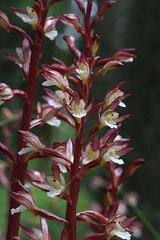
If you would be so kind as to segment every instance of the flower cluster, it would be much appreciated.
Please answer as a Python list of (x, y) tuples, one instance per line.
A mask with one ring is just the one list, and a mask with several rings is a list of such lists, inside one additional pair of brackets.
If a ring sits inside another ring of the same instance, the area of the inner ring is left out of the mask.
[[(130, 114), (119, 115), (119, 107), (126, 107), (124, 100), (131, 95), (124, 93), (122, 89), (124, 82), (120, 82), (107, 91), (102, 102), (95, 104), (95, 98), (90, 99), (90, 91), (92, 86), (100, 76), (104, 77), (109, 70), (124, 66), (122, 62), (131, 62), (135, 57), (133, 53), (134, 49), (120, 49), (110, 58), (101, 59), (97, 54), (100, 42), (100, 37), (94, 33), (94, 28), (97, 23), (102, 20), (106, 10), (113, 5), (116, 1), (103, 1), (93, 19), (91, 13), (93, 2), (88, 0), (86, 6), (82, 0), (74, 0), (82, 14), (84, 22), (84, 27), (79, 17), (75, 14), (70, 13), (55, 17), (47, 17), (49, 7), (60, 0), (35, 0), (33, 7), (27, 6), (25, 12), (16, 8), (12, 8), (14, 14), (25, 23), (30, 24), (35, 32), (34, 40), (23, 30), (11, 24), (9, 19), (4, 12), (0, 12), (0, 26), (10, 32), (15, 32), (24, 38), (21, 48), (17, 47), (14, 53), (5, 53), (6, 57), (17, 64), (22, 69), (26, 82), (26, 90), (12, 90), (6, 83), (0, 83), (0, 104), (10, 101), (16, 96), (25, 98), (19, 134), (19, 143), (16, 158), (5, 144), (0, 144), (0, 150), (7, 154), (11, 168), (10, 207), (9, 222), (15, 224), (8, 227), (7, 239), (19, 239), (18, 230), (19, 224), (25, 234), (32, 239), (50, 240), (51, 236), (45, 219), (55, 220), (66, 224), (61, 236), (61, 240), (76, 240), (76, 220), (84, 221), (89, 226), (94, 228), (99, 232), (84, 239), (108, 239), (116, 238), (130, 240), (132, 232), (130, 228), (135, 218), (128, 218), (117, 213), (118, 203), (117, 195), (119, 187), (126, 177), (130, 176), (145, 161), (137, 158), (125, 171), (118, 166), (125, 164), (124, 156), (132, 150), (128, 145), (129, 139), (123, 138), (119, 135), (121, 124)], [(76, 213), (77, 201), (82, 177), (89, 171), (99, 166), (109, 172), (110, 178), (105, 187), (104, 207), (102, 212), (88, 210)], [(69, 67), (61, 60), (53, 58), (53, 64), (42, 64), (39, 70), (40, 50), (44, 37), (54, 40), (58, 34), (56, 29), (59, 22), (73, 28), (84, 38), (84, 52), (76, 47), (74, 36), (63, 36), (70, 51), (74, 56), (72, 63)], [(33, 133), (36, 128), (48, 124), (53, 127), (60, 127), (63, 120), (74, 129), (75, 139), (70, 138), (62, 143), (55, 142), (49, 147), (45, 146), (47, 141)], [(44, 209), (38, 208), (32, 194), (34, 187), (46, 192), (46, 197), (54, 198), (59, 197), (67, 202), (66, 219), (59, 217)], [(35, 228), (31, 229), (24, 225), (19, 223), (19, 215), (22, 210), (28, 210), (34, 215), (40, 216), (42, 230)], [(38, 169), (28, 169), (28, 162), (39, 158), (52, 163), (51, 173), (45, 173)], [(40, 103), (34, 104), (35, 92), (40, 74), (43, 80), (44, 94)], [(96, 113), (98, 122), (86, 130), (86, 122), (92, 119)], [(2, 172), (1, 181), (8, 186), (8, 182)]]
[(83, 221), (88, 224), (92, 225), (97, 228), (98, 228), (98, 224), (97, 223), (90, 220), (90, 218), (92, 218), (97, 221), (102, 225), (105, 227), (105, 233), (103, 233), (95, 234), (86, 238), (85, 239), (85, 240), (94, 239), (100, 239), (105, 240), (105, 239), (109, 240), (113, 237), (115, 236), (119, 238), (120, 239), (124, 239), (129, 240), (131, 239), (131, 235), (132, 231), (128, 229), (132, 224), (136, 217), (128, 218), (128, 220), (126, 216), (121, 216), (116, 213), (117, 211), (117, 206), (115, 206), (107, 218), (103, 215), (94, 211), (85, 211), (77, 213), (77, 219)]

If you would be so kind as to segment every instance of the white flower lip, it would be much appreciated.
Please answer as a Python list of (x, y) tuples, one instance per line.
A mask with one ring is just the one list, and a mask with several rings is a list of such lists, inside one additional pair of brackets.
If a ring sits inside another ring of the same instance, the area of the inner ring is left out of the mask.
[(48, 80), (44, 82), (43, 81), (42, 86), (50, 86), (55, 85), (56, 81), (51, 80), (53, 81), (49, 80)]
[(120, 160), (118, 155), (114, 156), (116, 157), (109, 157), (111, 161), (116, 163), (120, 165), (124, 164), (124, 162), (121, 158)]
[(53, 198), (54, 198), (60, 194), (61, 193), (61, 189), (56, 189), (52, 190), (48, 192), (47, 191), (47, 196)]
[(47, 125), (48, 124), (52, 126), (59, 127), (61, 125), (61, 121), (58, 119), (56, 118), (58, 117), (52, 117), (51, 119), (47, 121)]
[(45, 33), (45, 36), (51, 40), (53, 40), (57, 37), (58, 33), (59, 32), (55, 29), (52, 30)]
[(117, 128), (117, 126), (115, 122), (111, 120), (112, 121), (105, 121), (105, 124), (111, 128)]
[(22, 205), (20, 205), (20, 206), (16, 208), (12, 208), (11, 211), (12, 216), (13, 214), (18, 213), (22, 211), (27, 210), (25, 209), (27, 208)]
[(81, 118), (87, 115), (87, 113), (84, 109), (83, 112), (79, 113), (74, 112), (76, 111), (71, 111), (72, 115), (77, 118)]
[(111, 234), (114, 235), (115, 235), (123, 239), (130, 240), (131, 239), (131, 235), (128, 231), (127, 233), (123, 228), (121, 232), (121, 230), (112, 230)]
[[(27, 148), (23, 148), (17, 153), (20, 155), (22, 155), (29, 152), (33, 150), (35, 150), (35, 148), (34, 147), (30, 145), (31, 146), (25, 147)], [(29, 145), (29, 144), (28, 143), (28, 145)]]

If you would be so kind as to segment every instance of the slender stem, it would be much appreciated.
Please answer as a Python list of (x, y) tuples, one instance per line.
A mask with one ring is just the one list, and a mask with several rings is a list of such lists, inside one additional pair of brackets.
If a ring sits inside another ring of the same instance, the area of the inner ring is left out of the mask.
[(115, 176), (116, 178), (115, 173), (115, 163), (111, 162), (109, 162), (109, 166), (111, 175), (111, 182), (112, 190), (111, 188), (112, 200), (112, 206), (113, 208), (116, 203), (117, 193), (117, 185), (115, 183)]
[[(37, 77), (38, 67), (40, 55), (40, 51), (42, 42), (43, 42), (44, 34), (41, 34), (37, 28), (35, 34), (32, 49), (32, 53), (31, 58), (29, 75), (26, 87), (26, 92), (29, 97), (29, 101), (25, 101), (23, 111), (21, 126), (21, 130), (29, 130), (30, 123), (32, 114), (35, 95), (37, 83)], [(27, 162), (25, 162), (25, 155), (18, 155), (17, 153), (17, 158), (15, 163), (13, 167), (11, 174), (10, 183), (11, 181), (11, 191), (17, 192), (21, 190), (21, 188), (17, 180), (18, 180), (23, 184), (24, 184), (27, 167)], [(19, 207), (17, 203), (14, 199), (10, 198), (9, 209), (8, 223), (7, 238), (5, 239), (9, 240), (13, 239), (18, 236), (19, 227), (20, 219), (20, 213), (17, 213), (13, 215), (11, 215), (11, 209), (14, 208)], [(42, 16), (40, 24), (42, 28), (43, 28), (46, 17), (48, 10), (46, 4), (47, 6), (47, 1), (43, 0), (43, 9), (41, 10)], [(20, 136), (19, 142), (18, 151), (25, 146), (25, 144), (22, 138)]]
[(86, 43), (85, 56), (88, 57), (89, 57), (90, 52), (91, 48), (92, 39), (92, 35), (90, 23), (90, 17), (92, 6), (92, 1), (94, 0), (88, 0), (87, 10), (84, 21), (85, 21), (85, 26), (86, 32), (88, 35), (88, 39), (87, 37), (88, 41)]
[[(80, 164), (80, 160), (82, 152), (83, 133), (84, 127), (84, 119), (82, 118), (80, 126), (80, 129), (77, 129), (77, 133), (75, 145), (74, 162), (72, 166), (71, 173), (71, 181), (73, 178), (73, 180), (70, 186), (70, 196), (72, 203), (72, 207), (68, 202), (66, 217), (66, 221), (67, 219), (68, 223), (65, 228), (66, 228), (68, 235), (68, 236), (67, 240), (76, 240), (76, 208), (80, 185), (80, 179), (75, 177), (79, 170)], [(86, 40), (85, 57), (89, 57), (91, 48), (92, 40), (92, 33), (90, 25), (90, 15), (92, 7), (92, 1), (94, 0), (88, 0), (87, 12), (86, 13), (84, 17), (85, 27), (85, 32), (86, 36), (84, 36)], [(83, 98), (87, 104), (88, 101), (88, 97), (89, 93), (88, 85), (85, 85), (83, 89)], [(89, 78), (88, 81), (89, 83)]]
[(80, 159), (81, 155), (82, 147), (82, 140), (84, 125), (83, 120), (82, 120), (80, 129), (79, 134), (77, 134), (75, 146), (74, 161), (71, 171), (71, 179), (73, 179), (73, 180), (70, 186), (70, 197), (72, 201), (72, 205), (71, 206), (68, 202), (66, 217), (66, 220), (70, 223), (66, 225), (66, 228), (68, 233), (69, 239), (67, 240), (76, 240), (76, 209), (79, 191), (81, 179), (75, 177), (79, 170)]

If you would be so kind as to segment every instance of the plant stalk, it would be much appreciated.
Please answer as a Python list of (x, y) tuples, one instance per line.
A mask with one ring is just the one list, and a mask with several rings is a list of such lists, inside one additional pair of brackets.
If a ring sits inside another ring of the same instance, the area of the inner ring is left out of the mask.
[(81, 180), (80, 178), (75, 177), (79, 170), (80, 159), (82, 150), (82, 141), (84, 126), (84, 122), (82, 118), (81, 124), (81, 128), (79, 132), (79, 134), (77, 134), (75, 145), (74, 162), (72, 166), (71, 173), (71, 179), (73, 179), (73, 180), (70, 186), (70, 196), (72, 203), (72, 205), (68, 203), (67, 208), (66, 219), (69, 223), (66, 226), (66, 227), (68, 234), (68, 240), (76, 240), (76, 210), (78, 197)]
[[(31, 51), (32, 52), (31, 57), (29, 75), (28, 80), (26, 86), (26, 92), (29, 98), (29, 101), (26, 100), (24, 104), (22, 119), (21, 124), (21, 130), (29, 131), (27, 130), (29, 130), (33, 107), (37, 84), (37, 79), (38, 67), (40, 56), (41, 45), (43, 41), (44, 35), (45, 34), (40, 34), (38, 28), (35, 32), (35, 34), (34, 39)], [(13, 167), (10, 171), (10, 182), (11, 186), (10, 190), (14, 192), (18, 192), (18, 191), (22, 190), (20, 185), (18, 183), (18, 179), (24, 185), (25, 177), (28, 165), (25, 161), (25, 155), (18, 155), (18, 153), (17, 152), (17, 157)], [(8, 229), (7, 230), (7, 240), (15, 239), (18, 235), (20, 219), (20, 213), (17, 213), (13, 215), (11, 215), (11, 209), (13, 208), (17, 208), (18, 206), (17, 202), (14, 199), (10, 198), (9, 203)], [(48, 12), (47, 5), (47, 1), (43, 0), (43, 9), (41, 10), (42, 16), (41, 20), (40, 25), (43, 28), (46, 17)], [(25, 147), (25, 144), (21, 136), (19, 139), (18, 151), (24, 147)]]

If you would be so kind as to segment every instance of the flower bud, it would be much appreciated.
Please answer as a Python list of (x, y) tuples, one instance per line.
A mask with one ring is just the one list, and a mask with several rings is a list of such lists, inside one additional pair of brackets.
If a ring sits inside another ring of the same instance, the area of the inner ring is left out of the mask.
[(96, 35), (93, 39), (91, 51), (92, 51), (92, 56), (95, 57), (97, 52), (99, 48), (99, 41), (100, 39), (98, 35)]
[(75, 38), (72, 36), (64, 36), (63, 38), (66, 42), (68, 47), (73, 54), (78, 58), (80, 58), (81, 53), (80, 52), (75, 46)]
[(77, 77), (79, 77), (82, 81), (83, 84), (87, 84), (86, 83), (89, 78), (91, 73), (89, 64), (88, 63), (85, 57), (82, 55), (80, 59), (75, 62), (75, 67), (76, 67), (75, 71), (78, 73)]
[(105, 75), (106, 73), (107, 72), (112, 69), (119, 67), (123, 67), (123, 64), (121, 62), (115, 61), (110, 61), (104, 65), (102, 69), (102, 73), (101, 73), (103, 77)]
[(9, 101), (13, 99), (14, 97), (14, 93), (12, 89), (6, 84), (4, 83), (0, 83), (0, 105), (4, 103), (5, 101)]
[(136, 57), (135, 55), (130, 53), (131, 52), (135, 51), (135, 49), (131, 48), (127, 49), (123, 49), (119, 50), (113, 55), (112, 59), (122, 62), (133, 62), (133, 61)]
[(0, 11), (0, 26), (7, 30), (9, 33), (10, 31), (10, 22), (8, 17), (4, 12)]
[(61, 17), (61, 20), (63, 23), (76, 29), (77, 33), (78, 31), (79, 33), (81, 28), (80, 21), (77, 15), (73, 14), (65, 14), (64, 14), (62, 19)]

